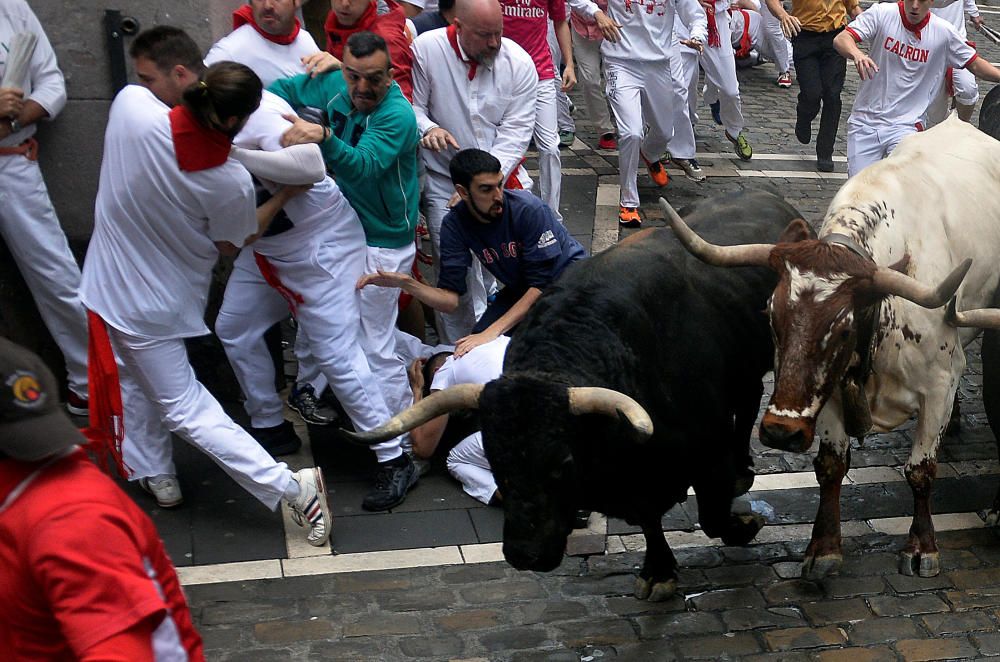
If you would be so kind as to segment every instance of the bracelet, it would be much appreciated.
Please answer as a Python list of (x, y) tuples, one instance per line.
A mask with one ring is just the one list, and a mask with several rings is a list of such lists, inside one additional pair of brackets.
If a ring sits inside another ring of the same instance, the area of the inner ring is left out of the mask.
[(332, 130), (327, 126), (323, 126), (323, 137), (322, 142), (328, 141), (332, 135)]

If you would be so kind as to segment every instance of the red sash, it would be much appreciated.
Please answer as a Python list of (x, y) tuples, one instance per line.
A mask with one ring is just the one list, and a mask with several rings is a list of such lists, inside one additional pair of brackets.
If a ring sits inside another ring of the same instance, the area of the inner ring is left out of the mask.
[(103, 465), (110, 474), (112, 465), (122, 478), (127, 478), (132, 470), (123, 462), (122, 445), (125, 434), (120, 382), (116, 362), (104, 320), (93, 311), (87, 310), (89, 336), (88, 345), (88, 379), (89, 425), (83, 432), (88, 441), (86, 448), (94, 453), (99, 466)]

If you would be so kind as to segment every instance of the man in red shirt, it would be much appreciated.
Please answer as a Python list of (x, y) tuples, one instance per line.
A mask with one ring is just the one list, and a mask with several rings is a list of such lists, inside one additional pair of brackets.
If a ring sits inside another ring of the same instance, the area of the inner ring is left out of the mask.
[[(406, 16), (401, 6), (392, 0), (331, 0), (331, 9), (326, 19), (324, 30), (327, 36), (326, 50), (339, 60), (343, 61), (343, 50), (348, 38), (356, 32), (369, 31), (381, 36), (387, 42), (393, 73), (393, 78), (399, 85), (405, 97), (412, 102), (412, 84), (411, 79), (412, 57), (409, 46), (411, 39), (406, 26)], [(379, 4), (384, 5), (384, 10), (380, 12)]]
[(78, 445), (86, 441), (60, 409), (54, 378), (37, 356), (0, 337), (0, 650), (5, 661), (65, 660), (151, 662), (155, 660), (204, 660), (201, 638), (195, 630), (175, 571), (151, 520), (105, 475), (93, 465)]

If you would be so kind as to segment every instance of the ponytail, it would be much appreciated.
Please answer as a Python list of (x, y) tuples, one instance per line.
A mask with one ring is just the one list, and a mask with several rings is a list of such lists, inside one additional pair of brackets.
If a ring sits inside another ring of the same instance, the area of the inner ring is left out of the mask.
[(200, 80), (185, 90), (182, 102), (202, 125), (208, 128), (229, 134), (231, 130), (227, 123), (233, 117), (237, 117), (242, 121), (259, 107), (263, 87), (261, 81), (253, 71), (241, 64), (226, 61), (214, 64), (205, 71)]

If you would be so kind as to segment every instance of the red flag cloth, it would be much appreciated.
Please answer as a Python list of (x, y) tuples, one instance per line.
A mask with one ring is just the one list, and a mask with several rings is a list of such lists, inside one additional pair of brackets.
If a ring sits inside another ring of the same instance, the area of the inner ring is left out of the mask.
[(89, 339), (88, 344), (88, 378), (89, 426), (83, 432), (88, 441), (86, 448), (95, 454), (98, 465), (103, 465), (110, 474), (112, 464), (122, 478), (127, 478), (131, 473), (131, 469), (125, 465), (122, 454), (122, 445), (125, 433), (119, 374), (104, 320), (93, 311), (87, 310)]
[(259, 270), (267, 283), (279, 293), (286, 301), (293, 318), (296, 314), (298, 305), (304, 303), (303, 297), (298, 293), (292, 290), (281, 281), (276, 267), (268, 261), (266, 257), (258, 252), (254, 251), (254, 257)]
[(708, 29), (708, 47), (721, 47), (721, 39), (715, 17), (715, 10), (714, 3), (710, 5), (706, 6), (706, 10)]
[(248, 5), (244, 5), (233, 12), (233, 29), (235, 30), (245, 24), (250, 24), (261, 36), (267, 40), (280, 45), (290, 45), (297, 37), (301, 28), (299, 19), (296, 17), (294, 26), (291, 32), (286, 35), (273, 35), (263, 30), (257, 23), (253, 15), (252, 8)]
[(231, 138), (222, 132), (207, 128), (197, 121), (192, 112), (185, 105), (181, 104), (172, 109), (169, 115), (176, 159), (181, 170), (194, 172), (220, 166), (228, 159), (231, 148)]
[(454, 24), (447, 26), (447, 38), (455, 53), (458, 58), (468, 65), (468, 80), (472, 81), (476, 75), (478, 64), (479, 63), (471, 59), (467, 61), (463, 59), (461, 51), (458, 43), (456, 26)]

